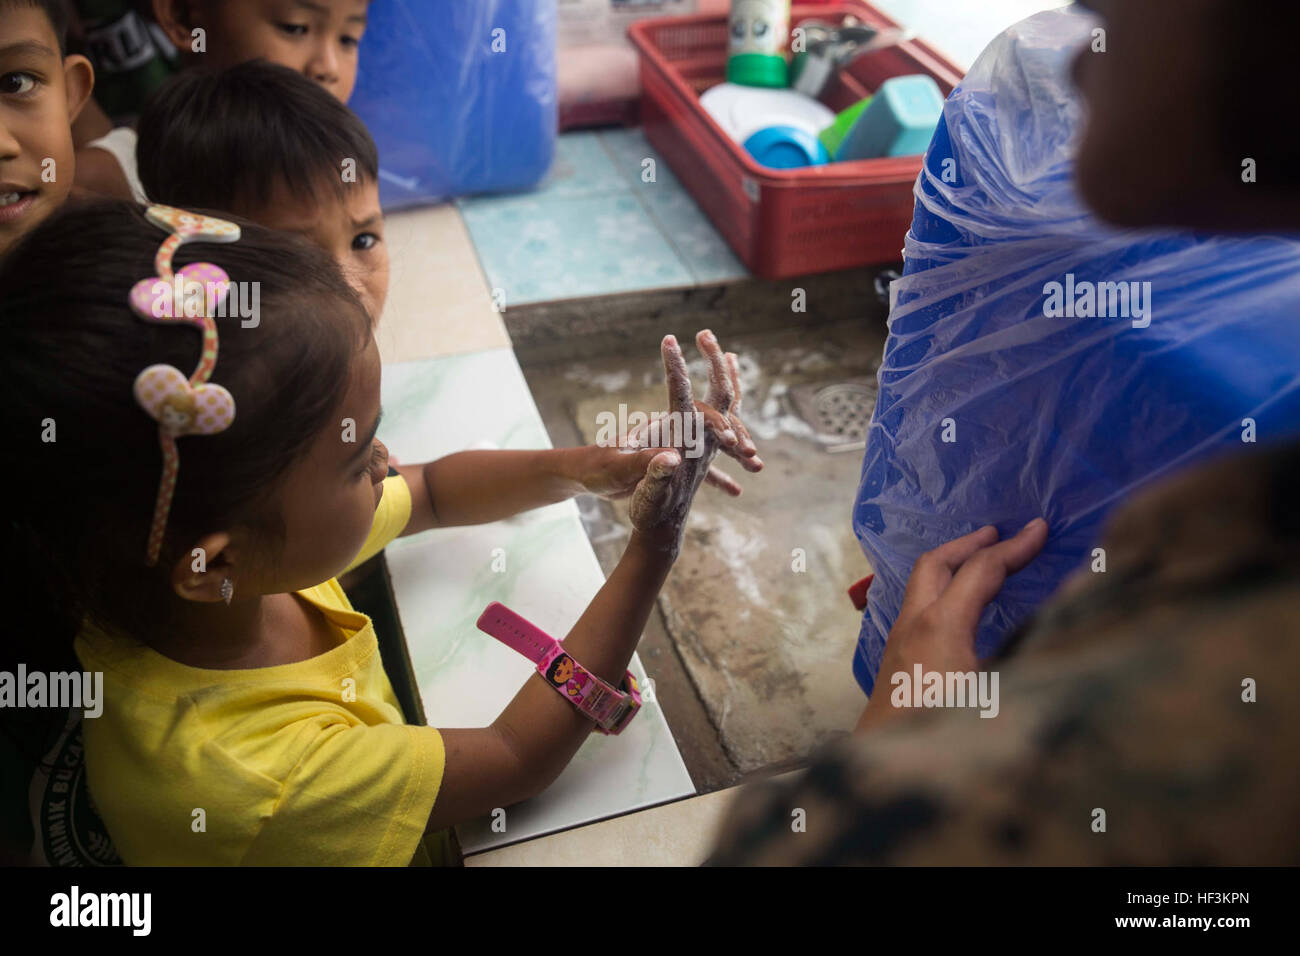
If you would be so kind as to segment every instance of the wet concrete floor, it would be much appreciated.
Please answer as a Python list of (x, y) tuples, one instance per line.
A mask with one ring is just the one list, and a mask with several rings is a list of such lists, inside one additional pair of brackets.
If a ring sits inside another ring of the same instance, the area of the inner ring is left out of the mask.
[[(767, 467), (753, 476), (722, 455), (717, 462), (744, 486), (743, 496), (733, 499), (708, 486), (701, 488), (689, 519), (683, 551), (665, 587), (639, 650), (697, 789), (705, 792), (729, 786), (751, 773), (801, 764), (817, 747), (852, 728), (866, 700), (850, 672), (860, 619), (845, 591), (871, 570), (852, 532), (851, 515), (863, 453), (853, 441), (869, 413), (886, 329), (882, 321), (874, 319), (728, 337), (721, 344), (738, 355), (746, 394), (743, 413)], [(600, 412), (617, 414), (620, 401), (630, 409), (660, 410), (666, 407), (661, 360), (653, 348), (642, 355), (615, 355), (524, 367), (525, 375), (555, 446), (594, 442)], [(585, 497), (578, 501), (584, 522), (606, 574), (615, 566), (629, 535), (626, 503)], [(707, 383), (703, 362), (693, 348), (694, 327), (673, 330), (686, 347), (699, 397)]]

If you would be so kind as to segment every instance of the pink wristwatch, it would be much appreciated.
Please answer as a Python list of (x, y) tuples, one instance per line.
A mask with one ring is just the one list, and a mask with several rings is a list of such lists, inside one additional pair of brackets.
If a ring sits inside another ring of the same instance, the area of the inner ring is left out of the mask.
[(632, 673), (627, 671), (621, 689), (616, 689), (585, 669), (565, 651), (562, 644), (528, 621), (498, 602), (492, 602), (477, 621), (478, 628), (501, 641), (536, 664), (537, 672), (576, 709), (595, 722), (597, 731), (611, 736), (621, 733), (639, 710), (642, 702), (637, 683)]

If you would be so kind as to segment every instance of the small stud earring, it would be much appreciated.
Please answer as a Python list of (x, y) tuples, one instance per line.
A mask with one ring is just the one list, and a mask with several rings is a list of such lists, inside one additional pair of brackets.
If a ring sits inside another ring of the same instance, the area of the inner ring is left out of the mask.
[(231, 603), (234, 588), (230, 578), (225, 577), (220, 586), (220, 594), (226, 605)]

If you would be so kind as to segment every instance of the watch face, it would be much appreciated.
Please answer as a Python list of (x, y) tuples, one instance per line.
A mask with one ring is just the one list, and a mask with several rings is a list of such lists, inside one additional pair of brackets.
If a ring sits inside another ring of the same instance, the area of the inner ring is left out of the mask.
[(572, 679), (574, 672), (574, 661), (566, 654), (560, 654), (549, 666), (545, 675), (548, 681), (559, 687), (563, 687)]

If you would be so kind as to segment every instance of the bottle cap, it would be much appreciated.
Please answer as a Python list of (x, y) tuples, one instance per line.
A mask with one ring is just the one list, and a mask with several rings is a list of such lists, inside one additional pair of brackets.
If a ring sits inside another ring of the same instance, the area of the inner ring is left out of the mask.
[(789, 86), (789, 67), (783, 56), (755, 53), (737, 53), (728, 58), (727, 71), (727, 81), (741, 85), (776, 88), (784, 88)]

